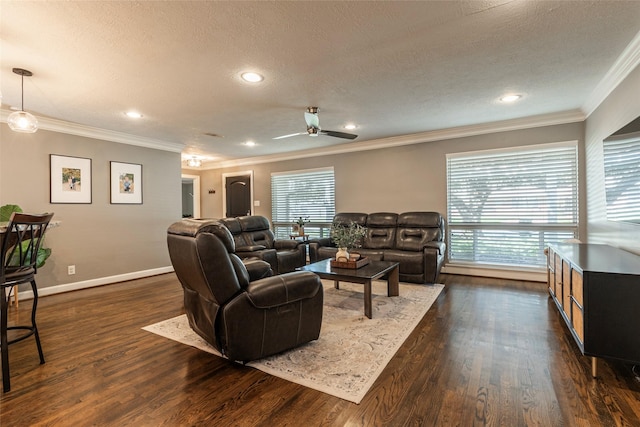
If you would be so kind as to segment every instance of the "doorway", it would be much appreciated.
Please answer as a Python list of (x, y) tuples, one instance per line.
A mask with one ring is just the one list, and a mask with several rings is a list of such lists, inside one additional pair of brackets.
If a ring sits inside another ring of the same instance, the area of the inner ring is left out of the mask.
[(200, 201), (200, 177), (196, 175), (190, 175), (182, 174), (182, 218), (201, 218)]
[(226, 217), (235, 217), (253, 214), (253, 171), (245, 171), (241, 172), (223, 174), (223, 212)]

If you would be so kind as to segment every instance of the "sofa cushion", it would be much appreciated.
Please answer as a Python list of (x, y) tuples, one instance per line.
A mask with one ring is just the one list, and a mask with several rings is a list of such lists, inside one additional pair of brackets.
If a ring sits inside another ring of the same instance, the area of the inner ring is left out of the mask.
[(379, 261), (383, 260), (383, 256), (385, 252), (384, 250), (378, 249), (374, 249), (358, 248), (351, 251), (354, 253), (359, 253), (361, 256), (369, 258), (372, 261)]
[(226, 228), (228, 228), (232, 235), (235, 243), (236, 248), (244, 247), (250, 244), (246, 240), (242, 233), (242, 228), (237, 218), (225, 218), (220, 220), (221, 223), (225, 225)]
[(398, 225), (395, 248), (399, 250), (412, 251), (421, 251), (427, 242), (443, 240), (443, 220), (441, 215), (436, 212), (409, 212), (398, 215)]
[(424, 254), (421, 252), (411, 252), (396, 250), (386, 250), (384, 253), (384, 261), (399, 262), (399, 272), (405, 274), (424, 274)]
[(366, 224), (368, 215), (365, 213), (337, 213), (333, 219), (333, 223), (339, 225), (348, 225), (353, 222), (364, 227)]
[(273, 243), (275, 238), (273, 233), (270, 229), (270, 225), (268, 219), (262, 216), (243, 216), (237, 218), (242, 228), (242, 234), (247, 242), (246, 245), (262, 245), (269, 249), (273, 248)]
[(394, 213), (373, 213), (368, 215), (366, 225), (367, 229), (363, 244), (363, 248), (376, 249), (390, 249), (394, 247), (395, 241), (397, 222), (398, 215)]

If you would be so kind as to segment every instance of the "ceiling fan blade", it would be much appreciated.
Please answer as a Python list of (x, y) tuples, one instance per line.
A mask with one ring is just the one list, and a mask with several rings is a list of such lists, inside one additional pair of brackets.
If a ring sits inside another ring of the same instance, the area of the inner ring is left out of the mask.
[(296, 133), (291, 133), (288, 135), (277, 136), (270, 139), (280, 139), (289, 138), (293, 136), (303, 135), (307, 135), (307, 132), (300, 132)]
[(325, 130), (321, 130), (321, 134), (329, 136), (347, 139), (352, 139), (350, 140), (357, 138), (358, 135), (347, 133), (335, 131)]
[(317, 114), (318, 113), (313, 113), (305, 112), (305, 119), (308, 127), (320, 128), (319, 127), (319, 118)]
[(296, 133), (285, 135), (272, 138), (272, 139), (276, 140), (278, 139), (282, 139), (295, 136), (302, 135), (306, 135), (309, 133), (305, 132), (298, 132), (300, 133)]

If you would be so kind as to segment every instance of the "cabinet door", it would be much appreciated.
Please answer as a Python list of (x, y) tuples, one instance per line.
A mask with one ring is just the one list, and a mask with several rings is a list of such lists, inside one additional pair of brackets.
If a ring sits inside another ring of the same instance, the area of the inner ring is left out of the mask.
[(562, 286), (563, 304), (563, 308), (565, 313), (570, 320), (571, 318), (571, 270), (570, 265), (564, 260), (562, 260)]
[(547, 257), (547, 281), (548, 287), (551, 292), (555, 297), (555, 270), (554, 268), (555, 254), (551, 248), (548, 248)]
[(584, 319), (583, 276), (579, 271), (572, 269), (571, 274), (572, 289), (571, 300), (571, 320), (572, 326), (580, 340), (584, 345)]
[(563, 302), (562, 293), (562, 259), (558, 254), (554, 254), (555, 264), (554, 262), (555, 268), (555, 294), (557, 301), (561, 306)]

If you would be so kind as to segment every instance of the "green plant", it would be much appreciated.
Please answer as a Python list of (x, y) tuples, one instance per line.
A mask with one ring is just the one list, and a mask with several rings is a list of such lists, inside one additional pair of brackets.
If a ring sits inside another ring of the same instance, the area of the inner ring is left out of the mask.
[(17, 205), (15, 205), (7, 204), (0, 207), (0, 222), (8, 222), (10, 218), (12, 213), (16, 212), (21, 213), (23, 212), (21, 208)]
[(293, 221), (300, 227), (305, 227), (303, 226), (307, 223), (309, 223), (309, 216), (304, 217), (300, 216), (298, 218)]
[[(8, 222), (11, 216), (11, 214), (15, 212), (21, 213), (24, 211), (17, 205), (8, 204), (0, 207), (0, 222)], [(45, 263), (48, 258), (51, 254), (51, 248), (47, 248), (42, 246), (38, 249), (37, 262), (37, 268), (41, 268)], [(29, 241), (25, 241), (21, 243), (24, 252), (26, 251), (30, 242)], [(17, 257), (17, 253), (15, 256)], [(17, 263), (17, 259), (15, 262)]]
[(330, 233), (332, 241), (335, 243), (338, 248), (344, 248), (351, 249), (361, 247), (362, 241), (366, 233), (366, 228), (352, 221), (347, 225), (332, 224)]

